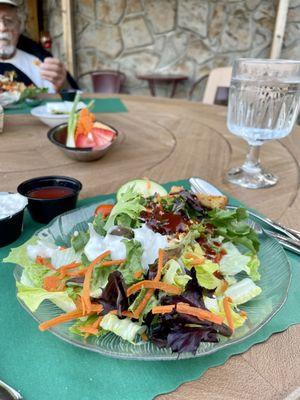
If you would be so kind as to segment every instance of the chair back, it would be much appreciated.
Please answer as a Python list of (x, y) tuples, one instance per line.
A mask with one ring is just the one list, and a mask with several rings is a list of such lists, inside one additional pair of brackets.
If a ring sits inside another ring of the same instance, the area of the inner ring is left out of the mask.
[(101, 93), (120, 93), (123, 85), (124, 85), (127, 76), (123, 73), (118, 71), (104, 70), (98, 71), (90, 71), (83, 74), (78, 77), (78, 80), (85, 76), (90, 75), (92, 81), (93, 87), (94, 92)]
[(228, 105), (228, 98), (229, 90), (231, 79), (232, 71), (232, 67), (223, 67), (221, 68), (217, 68), (210, 71), (204, 93), (203, 98), (203, 103), (208, 104), (215, 104)]

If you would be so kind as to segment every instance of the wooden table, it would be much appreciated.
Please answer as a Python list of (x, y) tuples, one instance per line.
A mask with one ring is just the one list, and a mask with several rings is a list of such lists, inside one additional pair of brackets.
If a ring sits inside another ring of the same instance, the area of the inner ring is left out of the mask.
[[(295, 128), (293, 134), (283, 140), (270, 142), (262, 147), (262, 158), (264, 166), (280, 176), (279, 183), (273, 188), (257, 190), (241, 189), (224, 181), (224, 175), (229, 166), (239, 164), (244, 160), (247, 145), (240, 139), (230, 134), (225, 125), (226, 108), (218, 106), (207, 106), (191, 102), (148, 97), (121, 96), (129, 110), (129, 113), (111, 114), (101, 114), (100, 119), (121, 130), (120, 143), (100, 161), (89, 163), (81, 163), (70, 160), (48, 141), (46, 134), (48, 128), (30, 116), (10, 116), (5, 119), (4, 133), (0, 134), (0, 191), (15, 191), (17, 186), (21, 181), (37, 176), (55, 174), (71, 175), (83, 183), (81, 198), (114, 191), (123, 183), (132, 178), (147, 176), (160, 182), (164, 182), (198, 175), (269, 216), (295, 228), (300, 228), (300, 196), (299, 183), (300, 131), (299, 127)], [(253, 347), (245, 353), (230, 358), (225, 365), (208, 370), (202, 377), (195, 381), (183, 385), (174, 392), (167, 395), (158, 396), (160, 400), (173, 400), (186, 398), (190, 400), (204, 399), (209, 400), (236, 400), (243, 399), (252, 400), (298, 399), (300, 395), (300, 358), (300, 330), (298, 325), (290, 328), (282, 333), (274, 335), (266, 342)]]
[(148, 83), (149, 89), (152, 96), (156, 97), (156, 83), (163, 83), (172, 84), (170, 97), (173, 98), (175, 95), (177, 86), (179, 82), (182, 82), (188, 79), (188, 76), (184, 75), (176, 75), (172, 74), (168, 75), (156, 74), (140, 74), (136, 76), (139, 78), (137, 79), (146, 80)]

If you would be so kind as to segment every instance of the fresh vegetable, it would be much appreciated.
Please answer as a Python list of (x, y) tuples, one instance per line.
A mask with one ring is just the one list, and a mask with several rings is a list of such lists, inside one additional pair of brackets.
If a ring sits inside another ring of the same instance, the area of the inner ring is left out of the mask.
[(116, 132), (108, 126), (96, 121), (95, 115), (90, 110), (93, 105), (93, 100), (84, 108), (83, 108), (78, 112), (77, 108), (80, 100), (80, 94), (77, 92), (68, 120), (68, 127), (66, 144), (68, 147), (89, 148), (104, 148), (110, 145), (116, 136)]
[[(248, 215), (244, 209), (230, 210), (222, 209), (220, 201), (217, 208), (212, 208), (212, 199), (206, 202), (202, 195), (200, 199), (192, 193), (181, 188), (173, 188), (169, 194), (157, 184), (146, 179), (129, 182), (119, 190), (116, 204), (102, 204), (97, 207), (93, 217), (84, 228), (72, 232), (68, 247), (61, 247), (48, 239), (34, 238), (20, 247), (12, 251), (5, 261), (21, 264), (24, 268), (21, 281), (18, 285), (18, 296), (33, 313), (44, 300), (51, 301), (66, 313), (39, 325), (42, 331), (66, 322), (70, 323), (70, 331), (87, 339), (91, 336), (101, 337), (108, 334), (114, 334), (132, 343), (144, 340), (179, 353), (186, 351), (195, 353), (201, 342), (217, 342), (221, 336), (229, 337), (246, 322), (248, 315), (237, 307), (260, 295), (262, 289), (253, 282), (260, 279), (260, 262), (257, 254), (259, 246), (257, 235), (247, 224)], [(81, 114), (82, 119), (77, 129), (78, 137), (86, 134), (94, 122), (88, 111)]]
[(166, 196), (167, 192), (164, 188), (164, 187), (157, 183), (151, 180), (145, 179), (137, 179), (128, 182), (119, 188), (118, 192), (117, 193), (117, 200), (119, 201), (124, 193), (127, 193), (128, 191), (136, 193), (141, 195), (144, 197), (150, 197), (156, 194), (160, 195), (161, 196)]

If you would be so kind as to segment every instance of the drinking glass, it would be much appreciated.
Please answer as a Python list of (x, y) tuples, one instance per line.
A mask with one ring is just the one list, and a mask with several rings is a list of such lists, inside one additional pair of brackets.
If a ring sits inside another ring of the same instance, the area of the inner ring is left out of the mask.
[(260, 147), (264, 142), (285, 137), (291, 132), (298, 114), (300, 94), (300, 61), (263, 59), (238, 59), (234, 62), (230, 89), (227, 122), (228, 129), (234, 134), (241, 137), (249, 143), (249, 149), (244, 163), (241, 167), (233, 168), (227, 173), (227, 180), (237, 185), (249, 188), (261, 188), (275, 185), (278, 180), (276, 176), (262, 168), (259, 157)]

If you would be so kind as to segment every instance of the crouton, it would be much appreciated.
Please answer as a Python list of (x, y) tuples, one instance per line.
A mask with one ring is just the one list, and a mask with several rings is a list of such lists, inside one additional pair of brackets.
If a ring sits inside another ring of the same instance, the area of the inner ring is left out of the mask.
[(210, 209), (218, 208), (222, 209), (225, 208), (228, 202), (228, 198), (225, 196), (216, 196), (198, 193), (196, 195), (201, 205)]

